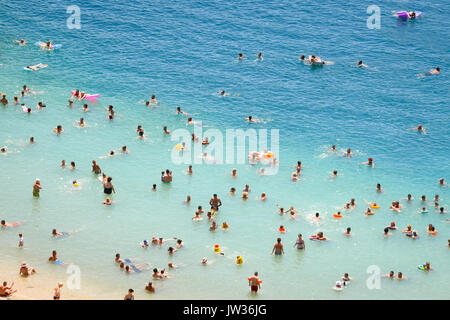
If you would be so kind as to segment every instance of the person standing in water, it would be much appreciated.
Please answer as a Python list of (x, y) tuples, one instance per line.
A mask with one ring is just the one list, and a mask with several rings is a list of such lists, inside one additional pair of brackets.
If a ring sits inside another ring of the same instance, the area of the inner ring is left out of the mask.
[(133, 289), (129, 289), (127, 294), (124, 296), (124, 300), (134, 300), (135, 298), (133, 292), (134, 294), (134, 290)]
[(112, 178), (110, 177), (108, 177), (104, 183), (104, 193), (107, 194), (111, 194), (112, 192), (116, 193), (115, 189), (112, 183), (111, 182)]
[(251, 288), (251, 292), (253, 292), (257, 293), (258, 289), (260, 289), (260, 286), (261, 282), (258, 277), (258, 272), (255, 272), (253, 276), (249, 278), (249, 285)]
[(277, 242), (275, 243), (272, 251), (271, 254), (280, 255), (284, 254), (283, 244), (281, 242), (281, 238), (277, 238)]
[(62, 286), (63, 288), (63, 284), (62, 282), (58, 282), (58, 284), (56, 288), (54, 290), (54, 294), (53, 299), (56, 300), (60, 300), (61, 290)]
[(220, 199), (221, 198), (218, 198), (217, 194), (214, 194), (210, 201), (211, 209), (215, 209), (213, 210), (218, 211), (220, 206), (222, 205), (222, 203)]
[(298, 237), (294, 245), (295, 248), (296, 246), (298, 250), (306, 250), (305, 243), (303, 239), (302, 238), (302, 234), (298, 234)]
[(33, 186), (33, 196), (35, 197), (39, 197), (40, 195), (40, 190), (42, 189), (42, 185), (40, 184), (40, 180), (41, 179), (37, 178)]

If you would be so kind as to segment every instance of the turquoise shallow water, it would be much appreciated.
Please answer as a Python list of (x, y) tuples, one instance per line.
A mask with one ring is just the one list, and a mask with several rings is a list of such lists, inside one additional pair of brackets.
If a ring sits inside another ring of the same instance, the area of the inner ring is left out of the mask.
[[(449, 298), (449, 250), (446, 245), (449, 234), (448, 214), (440, 216), (428, 202), (430, 214), (418, 215), (422, 193), (431, 200), (438, 193), (442, 199), (439, 204), (449, 210), (450, 188), (439, 188), (438, 178), (449, 180), (449, 45), (448, 2), (440, 0), (429, 5), (416, 1), (386, 1), (381, 4), (381, 30), (366, 28), (366, 8), (373, 3), (362, 1), (329, 3), (220, 1), (135, 1), (131, 3), (91, 1), (80, 1), (82, 29), (66, 29), (66, 7), (72, 3), (61, 1), (4, 2), (0, 16), (0, 90), (8, 95), (10, 102), (24, 84), (40, 93), (21, 100), (31, 107), (44, 100), (47, 110), (26, 116), (13, 104), (0, 108), (0, 143), (7, 146), (10, 153), (0, 158), (1, 219), (25, 222), (18, 228), (0, 231), (2, 264), (17, 265), (24, 260), (43, 272), (54, 273), (59, 280), (65, 278), (65, 269), (45, 262), (55, 248), (62, 260), (81, 266), (82, 284), (91, 284), (89, 294), (102, 298), (118, 298), (131, 286), (140, 298), (250, 299), (246, 278), (257, 269), (264, 282), (259, 299), (376, 299)], [(184, 175), (186, 165), (173, 165), (170, 155), (174, 142), (162, 135), (162, 127), (185, 128), (185, 117), (175, 115), (178, 105), (208, 126), (223, 130), (250, 127), (243, 119), (249, 115), (270, 120), (252, 128), (280, 129), (279, 172), (274, 176), (259, 176), (250, 165), (194, 165), (194, 176)], [(151, 273), (123, 275), (112, 261), (115, 253), (162, 268), (171, 260), (180, 268), (169, 272), (170, 279), (154, 281), (159, 294), (146, 296), (143, 289)], [(224, 203), (216, 220), (229, 222), (231, 230), (209, 233), (207, 222), (191, 223), (197, 204), (206, 208), (212, 193), (218, 193)], [(382, 272), (401, 271), (410, 279), (405, 282), (381, 281), (381, 290), (368, 290), (366, 267), (378, 264)], [(111, 176), (117, 190), (112, 207), (103, 207), (102, 185), (90, 172), (90, 161), (96, 159), (104, 172)], [(186, 246), (169, 259), (166, 246), (142, 250), (138, 242), (155, 236), (183, 238)], [(90, 104), (91, 113), (82, 113), (80, 102), (68, 109), (67, 101), (73, 88), (102, 94), (97, 104)], [(305, 253), (292, 248), (298, 232), (306, 237), (321, 230), (332, 240), (324, 244), (308, 241)], [(386, 240), (380, 233), (393, 220), (401, 229), (411, 223), (421, 236), (416, 240), (407, 239), (399, 230)], [(315, 54), (336, 64), (313, 69), (298, 62), (300, 54)], [(424, 12), (422, 19), (404, 23), (391, 16), (395, 10), (416, 9)], [(290, 231), (282, 236), (286, 255), (280, 258), (269, 255), (281, 224)], [(345, 271), (357, 280), (341, 294), (330, 289)], [(410, 193), (417, 199), (397, 214), (388, 209), (390, 203)], [(337, 222), (330, 216), (353, 197), (358, 206)], [(296, 222), (277, 214), (276, 203), (284, 207), (293, 206), (301, 211)], [(325, 151), (334, 143), (342, 151), (349, 147), (356, 153), (352, 160), (330, 155)], [(233, 186), (240, 192), (246, 183), (253, 189), (247, 203), (226, 193)], [(64, 46), (53, 52), (40, 51), (33, 42), (48, 39)], [(305, 165), (303, 180), (293, 184), (289, 178), (297, 159)], [(125, 144), (132, 154), (100, 160), (97, 158)], [(80, 231), (65, 239), (55, 240), (49, 236), (51, 229)], [(167, 167), (175, 173), (172, 185), (159, 184), (160, 172)], [(32, 199), (31, 190), (34, 178), (39, 177), (44, 187), (39, 200)], [(366, 200), (378, 202), (382, 207), (375, 216), (365, 217)], [(430, 274), (419, 272), (415, 266), (430, 260), (436, 271)], [(438, 65), (443, 69), (439, 76), (423, 78), (416, 76)], [(36, 72), (24, 72), (22, 67), (42, 62), (50, 67)], [(151, 110), (143, 102), (155, 93), (161, 105)], [(113, 122), (107, 121), (105, 107), (111, 103), (118, 114)], [(60, 160), (75, 161), (79, 169), (71, 171), (59, 167)], [(421, 123), (427, 130), (427, 136), (405, 130)], [(136, 140), (136, 125), (144, 127), (148, 141)], [(24, 233), (25, 249), (17, 251), (17, 233)], [(424, 231), (431, 222), (440, 233), (432, 238)], [(215, 256), (212, 249), (216, 242), (225, 250), (225, 256)], [(13, 44), (13, 39), (25, 38), (31, 43), (23, 48)], [(73, 123), (83, 116), (89, 126), (80, 130)], [(58, 123), (66, 130), (59, 138), (51, 132)], [(333, 182), (328, 177), (333, 168), (344, 174)], [(323, 218), (320, 227), (310, 219), (317, 210)], [(254, 199), (263, 191), (269, 195), (265, 204)], [(240, 175), (235, 180), (225, 173), (236, 167)], [(83, 189), (73, 191), (71, 180), (80, 180)], [(215, 263), (204, 268), (199, 261), (205, 256)], [(361, 58), (370, 68), (351, 68)], [(373, 156), (375, 169), (360, 164)], [(236, 267), (235, 255), (242, 255), (246, 263)], [(350, 225), (354, 235), (347, 239), (342, 233)], [(188, 193), (194, 199), (189, 207), (182, 203)], [(38, 141), (33, 147), (25, 144), (31, 135)], [(382, 195), (375, 192), (377, 182), (386, 190)], [(247, 59), (237, 63), (237, 53), (243, 52)], [(222, 98), (216, 93), (223, 89), (231, 94)], [(260, 50), (265, 61), (253, 61)], [(158, 192), (150, 191), (151, 184), (158, 183)]]

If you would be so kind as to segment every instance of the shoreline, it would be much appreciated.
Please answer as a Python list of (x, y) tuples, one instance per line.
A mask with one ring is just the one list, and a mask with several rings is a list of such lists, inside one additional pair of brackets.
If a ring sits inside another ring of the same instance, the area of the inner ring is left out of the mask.
[(0, 297), (0, 301), (3, 300), (53, 300), (54, 287), (55, 289), (59, 280), (65, 284), (61, 289), (61, 300), (98, 300), (102, 299), (105, 300), (105, 298), (100, 298), (87, 294), (82, 294), (87, 290), (77, 290), (67, 289), (66, 282), (61, 279), (56, 280), (47, 272), (42, 272), (38, 270), (37, 273), (27, 277), (21, 277), (18, 272), (20, 267), (20, 265), (13, 269), (10, 264), (0, 263), (0, 268), (2, 271), (0, 282), (7, 281), (9, 287), (13, 281), (15, 283), (12, 289), (18, 291), (7, 297)]

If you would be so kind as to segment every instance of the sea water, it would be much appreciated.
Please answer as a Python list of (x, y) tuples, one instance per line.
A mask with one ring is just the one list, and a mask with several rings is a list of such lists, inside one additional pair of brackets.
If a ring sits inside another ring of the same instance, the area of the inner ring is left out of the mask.
[[(19, 1), (3, 1), (0, 16), (0, 91), (8, 94), (9, 105), (0, 107), (0, 144), (7, 146), (9, 153), (0, 157), (0, 217), (8, 222), (21, 221), (21, 226), (0, 231), (2, 265), (17, 266), (24, 260), (55, 281), (67, 280), (66, 268), (46, 262), (53, 249), (62, 261), (78, 266), (81, 273), (81, 292), (97, 298), (122, 298), (128, 288), (134, 288), (139, 299), (382, 299), (449, 298), (449, 227), (447, 216), (436, 213), (431, 200), (437, 193), (442, 199), (439, 204), (449, 210), (450, 191), (437, 185), (440, 177), (449, 180), (449, 34), (449, 2), (380, 1), (380, 29), (367, 28), (367, 8), (372, 2), (232, 1), (80, 1), (81, 29), (67, 28), (69, 1)], [(161, 132), (163, 127), (188, 129), (185, 116), (175, 114), (177, 105), (210, 128), (225, 129), (279, 129), (278, 174), (263, 176), (256, 174), (260, 167), (246, 164), (193, 164), (193, 176), (186, 175), (187, 164), (174, 164), (171, 155), (175, 142)], [(167, 271), (169, 279), (153, 281), (158, 294), (147, 295), (143, 288), (151, 279), (151, 271), (125, 275), (114, 262), (115, 253), (161, 269), (171, 260), (179, 268)], [(206, 209), (213, 193), (217, 193), (224, 203), (216, 217), (218, 224), (227, 221), (231, 229), (210, 232), (206, 219), (195, 224), (191, 219), (198, 205)], [(112, 206), (103, 206), (104, 196), (101, 182), (91, 172), (91, 160), (97, 161), (116, 187)], [(138, 243), (153, 236), (183, 239), (185, 246), (170, 258), (166, 249), (175, 242), (144, 249)], [(82, 112), (82, 101), (67, 107), (71, 89), (102, 94), (97, 102), (89, 102), (89, 113)], [(11, 102), (25, 84), (38, 93), (19, 100), (34, 110), (29, 116)], [(335, 64), (314, 69), (297, 61), (301, 55), (316, 55)], [(377, 287), (372, 267), (383, 273), (402, 271), (408, 281), (381, 280)], [(246, 278), (257, 270), (263, 282), (260, 295), (250, 295)], [(399, 10), (421, 10), (424, 16), (414, 21), (401, 21), (391, 15)], [(332, 290), (333, 284), (347, 271), (354, 280), (343, 293)], [(404, 198), (409, 192), (416, 199), (397, 213), (388, 209), (392, 201)], [(276, 205), (301, 210), (296, 221), (279, 215)], [(280, 258), (270, 255), (276, 237), (282, 237), (286, 254)], [(38, 40), (62, 44), (62, 48), (48, 52), (33, 45)], [(301, 181), (292, 182), (289, 177), (300, 159), (305, 167)], [(98, 159), (124, 144), (131, 151), (129, 155)], [(160, 184), (160, 172), (169, 167), (175, 177), (170, 185)], [(366, 201), (376, 201), (381, 207), (374, 216), (365, 216)], [(419, 239), (409, 239), (400, 231), (410, 223), (419, 233)], [(32, 183), (39, 177), (43, 186), (40, 199), (32, 198)], [(319, 243), (308, 240), (308, 236), (322, 230), (331, 241)], [(50, 234), (52, 229), (77, 232), (69, 237), (55, 240)], [(306, 240), (306, 252), (292, 248), (299, 232)], [(382, 230), (393, 220), (400, 229), (383, 238)], [(429, 214), (419, 214), (421, 194), (427, 195)], [(24, 66), (45, 63), (50, 67), (34, 72), (23, 71)], [(416, 267), (429, 260), (435, 271), (427, 275)], [(153, 93), (160, 102), (156, 108), (147, 108), (144, 103)], [(148, 140), (136, 140), (136, 125), (142, 124)], [(77, 162), (75, 171), (59, 168), (62, 160)], [(439, 76), (417, 76), (437, 66), (443, 70)], [(107, 120), (106, 106), (113, 105), (117, 113), (113, 121)], [(252, 188), (247, 202), (239, 198), (246, 183)], [(355, 197), (357, 206), (352, 212), (340, 209)], [(440, 233), (430, 237), (425, 229), (431, 222)], [(266, 121), (249, 125), (244, 119), (249, 115)], [(18, 233), (24, 233), (25, 248), (17, 249)], [(428, 130), (426, 135), (408, 129), (420, 124)], [(33, 107), (41, 100), (48, 106), (38, 114)], [(351, 159), (340, 156), (349, 146), (355, 154)], [(66, 131), (58, 137), (51, 130), (61, 124)], [(74, 122), (83, 116), (88, 126), (80, 129)], [(225, 255), (214, 255), (213, 245), (219, 244)], [(376, 168), (360, 164), (372, 156)], [(24, 37), (29, 43), (22, 47), (12, 42)], [(327, 151), (333, 143), (338, 147), (338, 156)], [(261, 192), (267, 192), (268, 201), (256, 201)], [(345, 218), (333, 219), (331, 214), (341, 210)], [(378, 194), (374, 187), (380, 182), (386, 192)], [(234, 166), (239, 171), (236, 179), (228, 174)], [(283, 224), (289, 232), (281, 236), (277, 230)], [(359, 59), (370, 68), (354, 68)], [(319, 225), (312, 220), (317, 211), (322, 218)], [(243, 256), (244, 265), (235, 265), (237, 255)], [(190, 206), (182, 203), (188, 194), (193, 198)], [(200, 262), (204, 256), (212, 263), (205, 267)], [(227, 194), (231, 187), (238, 189), (235, 197)], [(258, 51), (263, 53), (264, 61), (255, 61)], [(334, 168), (342, 175), (330, 180)], [(353, 237), (342, 235), (351, 226)], [(35, 137), (35, 145), (26, 144), (30, 136)], [(245, 55), (243, 62), (236, 59), (240, 51)], [(217, 93), (222, 89), (231, 94), (224, 97)], [(82, 188), (71, 186), (76, 178)], [(157, 191), (150, 190), (155, 182)]]

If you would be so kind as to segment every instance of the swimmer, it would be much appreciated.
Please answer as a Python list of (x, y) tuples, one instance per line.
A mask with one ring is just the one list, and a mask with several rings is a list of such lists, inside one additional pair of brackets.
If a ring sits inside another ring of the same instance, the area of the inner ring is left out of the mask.
[(424, 74), (427, 75), (439, 75), (440, 73), (440, 67), (436, 67), (435, 69), (432, 69), (426, 73)]
[(143, 130), (138, 132), (138, 137), (136, 138), (141, 139), (145, 141), (146, 139), (146, 135), (145, 137), (144, 132)]
[(198, 210), (194, 213), (200, 215), (204, 213), (203, 209), (202, 211), (202, 206), (198, 206)]
[(295, 172), (294, 172), (291, 177), (291, 180), (295, 182), (298, 181), (303, 181), (304, 179), (298, 177), (298, 174)]
[(115, 256), (115, 262), (118, 263), (123, 263), (123, 261), (120, 257), (120, 255), (118, 252)]
[(381, 184), (379, 182), (376, 187), (376, 191), (379, 193), (385, 192), (383, 191), (385, 190), (381, 188)]
[(414, 199), (410, 193), (409, 195), (408, 193), (407, 198), (401, 199), (404, 200), (410, 201), (414, 200)]
[(250, 123), (255, 122), (257, 121), (253, 119), (251, 115), (249, 115), (245, 120), (249, 122)]
[(433, 235), (433, 236), (438, 234), (438, 232), (432, 224), (429, 224), (429, 225), (426, 230), (429, 233), (427, 234)]
[(368, 161), (366, 162), (361, 163), (363, 164), (367, 164), (367, 165), (372, 167), (373, 169), (375, 165), (372, 158), (368, 158)]
[(149, 244), (147, 240), (142, 240), (144, 241), (140, 244), (142, 248), (148, 248), (149, 246)]
[(48, 261), (52, 262), (56, 262), (60, 259), (58, 259), (56, 250), (54, 250), (53, 249), (52, 254), (49, 258)]
[(261, 201), (265, 201), (267, 198), (266, 193), (264, 192), (262, 192), (259, 200), (258, 198), (257, 200)]
[(414, 231), (413, 229), (412, 231), (412, 227), (411, 225), (407, 225), (407, 227), (401, 231), (403, 232), (401, 233), (410, 233)]
[(37, 64), (39, 65), (30, 66), (26, 66), (26, 70), (27, 69), (34, 71), (38, 70), (38, 69), (47, 67), (49, 65), (45, 64)]
[(287, 231), (282, 224), (281, 226), (280, 224), (279, 231), (280, 233), (284, 233), (287, 232)]
[(35, 141), (34, 137), (30, 137), (29, 142), (31, 144), (35, 143)]
[(240, 197), (244, 200), (248, 200), (248, 192), (244, 191), (242, 193), (242, 197)]
[(367, 208), (367, 212), (366, 210), (365, 215), (374, 215), (375, 213), (373, 211), (372, 212), (370, 208)]
[(201, 221), (202, 219), (199, 213), (197, 212), (195, 212), (195, 216), (191, 219), (194, 221)]
[(192, 165), (189, 165), (187, 170), (186, 173), (187, 174), (193, 175), (191, 174), (193, 174)]
[(110, 198), (109, 197), (103, 202), (101, 203), (104, 205), (109, 205), (107, 206), (112, 205), (112, 202)]
[(164, 126), (163, 128), (163, 132), (166, 134), (170, 134), (171, 133), (167, 128), (167, 126)]
[(157, 104), (158, 102), (155, 95), (153, 94), (151, 97), (151, 103)]
[(316, 212), (314, 217), (312, 218), (317, 221), (320, 220), (320, 216), (319, 212)]
[(335, 170), (331, 173), (331, 178), (334, 178), (338, 176), (338, 172), (339, 171)]
[(334, 145), (333, 144), (331, 148), (326, 151), (331, 152), (336, 152), (337, 150), (336, 151), (336, 146)]
[(56, 229), (53, 229), (51, 234), (52, 234), (53, 237), (56, 237), (66, 235), (70, 233), (65, 232), (57, 232)]
[(350, 148), (346, 149), (348, 150), (342, 155), (348, 157), (349, 157), (349, 158), (353, 156), (354, 155)]
[(83, 112), (88, 112), (89, 111), (88, 104), (84, 104), (83, 107)]
[(47, 106), (41, 102), (38, 102), (38, 105), (36, 107), (39, 111), (41, 108), (45, 108)]
[(398, 229), (395, 223), (396, 222), (391, 222), (389, 226), (386, 227), (391, 230), (396, 230)]
[(406, 233), (406, 236), (414, 239), (419, 237), (418, 236), (418, 235), (416, 231), (411, 232), (413, 233)]
[(271, 253), (271, 254), (280, 255), (284, 254), (283, 244), (281, 242), (281, 238), (277, 238), (277, 242), (274, 244), (273, 249)]
[(177, 114), (189, 115), (186, 113), (182, 110), (181, 109), (178, 105), (177, 108)]
[(231, 173), (227, 173), (233, 176), (231, 177), (237, 177), (238, 176), (237, 171), (237, 169), (235, 168), (233, 168)]
[(30, 114), (32, 111), (32, 109), (28, 107), (26, 107), (23, 103), (22, 105), (22, 110), (25, 114), (26, 113)]
[(16, 43), (20, 45), (25, 45), (27, 42), (23, 39), (19, 39), (21, 40), (14, 40), (14, 43)]
[(359, 60), (356, 66), (357, 67), (367, 67), (365, 68), (369, 67), (365, 64), (364, 65), (362, 60)]
[(384, 278), (394, 279), (394, 275), (395, 275), (394, 271), (390, 271), (390, 273), (388, 274), (384, 274), (380, 276)]
[(421, 196), (421, 200), (424, 204), (427, 200), (426, 199), (426, 196), (424, 195)]
[(182, 240), (181, 239), (177, 239), (176, 243), (177, 241), (176, 247), (179, 249), (185, 246), (184, 245), (184, 244)]
[(424, 127), (420, 124), (416, 127), (412, 128), (408, 128), (407, 130), (416, 130), (420, 133), (426, 134), (426, 131)]
[(439, 185), (443, 186), (447, 186), (447, 183), (444, 182), (444, 178), (440, 178), (439, 181)]
[(328, 238), (324, 236), (323, 232), (319, 232), (315, 235), (310, 236), (310, 239), (314, 239), (324, 241), (324, 240), (328, 240)]
[(54, 127), (54, 132), (57, 134), (59, 134), (63, 132), (64, 132), (64, 131), (61, 125), (58, 125), (55, 129)]
[(191, 196), (189, 195), (188, 194), (186, 200), (184, 200), (184, 203), (189, 204), (191, 201)]
[(385, 236), (389, 236), (393, 234), (389, 233), (389, 228), (387, 227), (385, 228), (384, 229), (383, 235)]
[(236, 189), (233, 187), (232, 186), (229, 192), (230, 195), (235, 195)]
[(344, 233), (344, 235), (349, 236), (351, 236), (351, 229), (349, 226)]
[(14, 96), (14, 104), (17, 105), (19, 103), (18, 98), (17, 96)]
[(335, 214), (333, 214), (333, 217), (337, 218), (341, 218), (344, 216), (342, 216), (340, 211), (339, 211)]
[(123, 147), (122, 145), (121, 152), (124, 154), (130, 154), (130, 152), (125, 145)]
[(75, 123), (78, 123), (78, 126), (81, 127), (85, 127), (86, 125), (85, 121), (84, 123), (84, 118), (80, 118), (80, 120)]
[(178, 250), (172, 247), (169, 247), (168, 250), (168, 254), (171, 255), (177, 251)]
[(27, 263), (23, 262), (25, 263), (22, 263), (19, 270), (19, 274), (24, 277), (26, 277), (35, 273), (36, 273), (36, 271), (33, 267), (29, 267)]
[(281, 216), (282, 215), (286, 213), (283, 208), (281, 208), (278, 204), (276, 205)]
[(70, 170), (75, 170), (76, 168), (75, 162), (73, 161), (71, 161), (70, 166)]
[(423, 265), (422, 266), (424, 271), (432, 271), (433, 269), (430, 264), (430, 262), (427, 262)]
[(257, 60), (262, 61), (264, 60), (261, 52), (258, 52), (257, 57), (256, 61)]
[(223, 222), (222, 227), (223, 230), (228, 230), (229, 228), (229, 226), (227, 222)]
[(4, 220), (1, 220), (0, 225), (1, 223), (1, 228), (12, 227), (16, 227), (21, 223), (17, 222), (9, 223)]
[(209, 143), (208, 137), (205, 137), (202, 141), (202, 145), (208, 145)]
[(243, 54), (241, 53), (239, 53), (238, 56), (238, 60), (243, 60), (244, 58)]
[(345, 284), (345, 282), (349, 282), (355, 280), (351, 277), (350, 277), (348, 273), (345, 273), (343, 277), (342, 276), (342, 280)]
[(150, 292), (152, 293), (155, 293), (155, 288), (152, 284), (152, 282), (150, 282), (146, 285), (145, 290)]
[(209, 229), (211, 231), (213, 231), (217, 229), (217, 225), (215, 221), (213, 221)]
[(421, 214), (428, 213), (428, 209), (427, 211), (425, 207), (421, 207), (423, 208), (419, 211), (417, 212)]
[(73, 186), (78, 188), (79, 186), (80, 188), (79, 182), (78, 184), (77, 180), (73, 180), (72, 185), (73, 183)]

